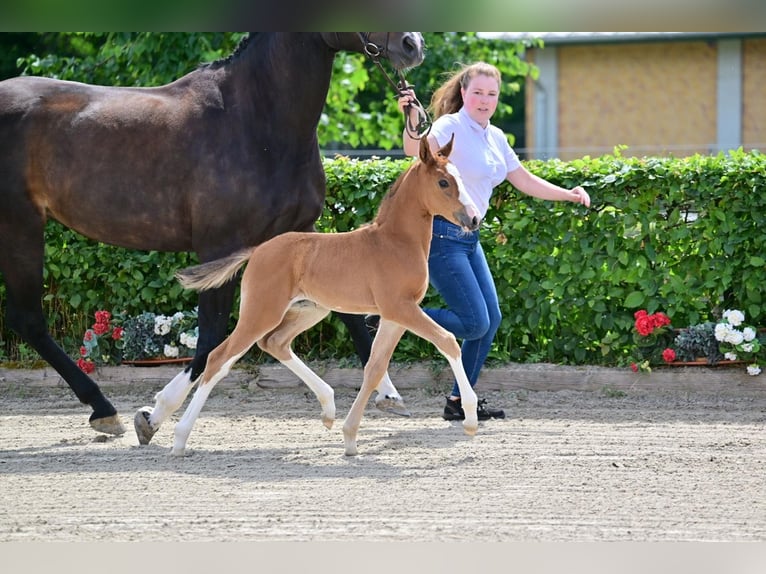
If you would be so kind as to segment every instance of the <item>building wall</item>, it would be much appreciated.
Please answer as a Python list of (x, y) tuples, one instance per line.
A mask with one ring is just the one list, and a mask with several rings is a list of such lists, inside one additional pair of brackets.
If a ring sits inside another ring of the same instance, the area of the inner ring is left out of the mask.
[(563, 46), (559, 48), (559, 146), (563, 149), (562, 158), (580, 157), (584, 149), (601, 149), (608, 153), (618, 144), (629, 145), (628, 155), (643, 155), (648, 152), (655, 153), (684, 155), (709, 152), (716, 141), (716, 79), (717, 59), (715, 46), (705, 42), (677, 42), (582, 46)]
[(528, 81), (526, 93), (526, 122), (527, 150), (516, 150), (537, 157), (555, 156), (565, 159), (610, 153), (616, 145), (628, 145), (625, 155), (669, 155), (682, 156), (698, 153), (713, 153), (741, 145), (746, 149), (766, 149), (766, 38), (743, 38), (739, 46), (730, 42), (686, 41), (552, 45), (541, 50), (530, 50), (528, 58), (542, 67), (539, 81)]
[(766, 153), (766, 39), (746, 39), (743, 43), (743, 111), (742, 141), (745, 149), (757, 148)]

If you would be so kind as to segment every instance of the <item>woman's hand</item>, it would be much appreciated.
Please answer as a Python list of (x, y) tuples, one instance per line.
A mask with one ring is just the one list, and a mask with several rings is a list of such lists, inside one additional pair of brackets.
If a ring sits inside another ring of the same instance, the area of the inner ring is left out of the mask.
[(400, 112), (405, 113), (405, 109), (408, 105), (412, 104), (416, 101), (416, 97), (414, 92), (412, 89), (408, 89), (401, 92), (398, 101), (398, 105)]
[(577, 186), (569, 191), (572, 196), (571, 201), (578, 203), (587, 207), (590, 207), (590, 203), (591, 203), (589, 195), (582, 186)]

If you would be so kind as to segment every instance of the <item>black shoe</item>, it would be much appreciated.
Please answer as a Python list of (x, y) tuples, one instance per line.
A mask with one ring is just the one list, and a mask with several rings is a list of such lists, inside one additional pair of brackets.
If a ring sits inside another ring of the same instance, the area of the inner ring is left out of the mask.
[[(465, 416), (460, 399), (454, 400), (447, 398), (444, 410), (443, 417), (446, 420), (464, 420)], [(493, 418), (504, 419), (505, 415), (504, 411), (500, 409), (494, 409), (486, 407), (486, 399), (480, 399), (477, 405), (477, 416), (479, 420), (488, 420)]]

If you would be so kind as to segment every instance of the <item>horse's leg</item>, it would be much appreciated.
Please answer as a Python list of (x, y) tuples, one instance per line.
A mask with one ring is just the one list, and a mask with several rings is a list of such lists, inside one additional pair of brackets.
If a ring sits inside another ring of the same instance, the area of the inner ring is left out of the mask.
[(7, 247), (0, 249), (0, 270), (4, 276), (7, 296), (6, 311), (8, 326), (15, 331), (49, 363), (64, 379), (81, 402), (90, 406), (93, 411), (89, 419), (91, 427), (98, 432), (116, 435), (124, 434), (125, 429), (113, 405), (106, 399), (98, 385), (82, 371), (51, 337), (42, 308), (43, 262), (44, 243), (42, 226), (25, 221), (23, 226), (0, 224), (1, 233), (0, 244)]
[(393, 322), (382, 319), (372, 347), (370, 359), (365, 366), (362, 386), (349, 411), (344, 422), (343, 429), (345, 448), (345, 455), (352, 456), (357, 455), (357, 435), (365, 407), (373, 391), (377, 387), (387, 370), (389, 362), (394, 350), (405, 330), (404, 328)]
[[(358, 355), (364, 367), (370, 357), (372, 338), (364, 322), (363, 316), (337, 312), (335, 314), (341, 319), (348, 329)], [(385, 412), (408, 417), (412, 415), (406, 407), (402, 398), (390, 378), (388, 372), (386, 372), (377, 388), (377, 395), (375, 399), (375, 404), (378, 409)]]
[(232, 280), (219, 288), (200, 292), (198, 302), (198, 316), (199, 336), (194, 358), (189, 366), (168, 383), (155, 397), (155, 407), (145, 406), (138, 410), (134, 417), (134, 425), (140, 445), (148, 444), (161, 425), (182, 405), (197, 380), (204, 370), (209, 353), (225, 339), (234, 299), (236, 282)]
[(174, 441), (171, 453), (174, 456), (181, 456), (185, 454), (186, 443), (196, 421), (208, 397), (217, 383), (228, 375), (231, 368), (241, 356), (245, 354), (255, 341), (249, 336), (239, 333), (235, 330), (231, 336), (209, 354), (207, 365), (200, 379), (199, 385), (183, 415), (174, 428)]
[(322, 408), (322, 422), (329, 429), (334, 425), (335, 413), (334, 390), (312, 370), (295, 355), (291, 348), (291, 344), (296, 336), (315, 325), (329, 314), (329, 310), (319, 306), (309, 301), (304, 301), (293, 305), (288, 310), (279, 326), (256, 342), (259, 347), (277, 359), (304, 382), (312, 391), (319, 401)]
[(448, 361), (457, 381), (461, 396), (461, 401), (465, 416), (463, 427), (466, 434), (473, 435), (478, 431), (477, 404), (477, 397), (468, 379), (462, 364), (460, 347), (453, 334), (440, 326), (432, 319), (417, 305), (413, 303), (397, 305), (391, 316), (393, 320), (420, 337), (425, 339), (432, 343)]

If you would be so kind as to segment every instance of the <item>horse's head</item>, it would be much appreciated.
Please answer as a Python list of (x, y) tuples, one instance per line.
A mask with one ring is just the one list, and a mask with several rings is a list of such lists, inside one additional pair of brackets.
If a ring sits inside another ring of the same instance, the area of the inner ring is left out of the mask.
[(449, 142), (433, 155), (427, 137), (421, 138), (419, 158), (424, 168), (420, 171), (424, 179), (418, 183), (426, 191), (424, 195), (427, 207), (432, 215), (439, 215), (469, 231), (475, 231), (479, 227), (481, 220), (478, 209), (467, 193), (460, 175), (455, 165), (450, 162), (448, 158), (451, 152), (454, 139), (454, 133)]
[(418, 66), (424, 60), (424, 42), (421, 32), (415, 32), (327, 32), (321, 34), (326, 44), (336, 50), (342, 50), (363, 53), (375, 60), (386, 57), (397, 70), (401, 70)]

